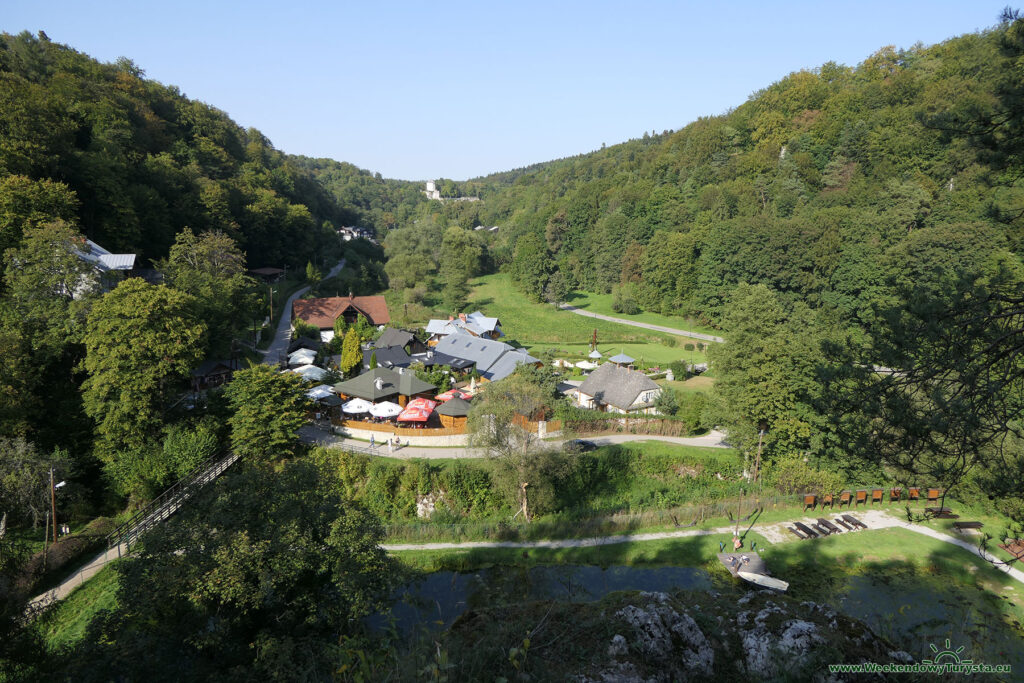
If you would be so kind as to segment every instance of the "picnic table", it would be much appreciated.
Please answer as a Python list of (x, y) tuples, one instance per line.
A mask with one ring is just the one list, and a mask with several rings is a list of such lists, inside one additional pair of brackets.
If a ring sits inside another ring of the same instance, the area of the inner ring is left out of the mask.
[(831, 533), (841, 533), (841, 529), (826, 518), (817, 518), (818, 525), (826, 529)]
[(817, 538), (820, 534), (816, 532), (806, 525), (800, 522), (795, 522), (794, 525), (795, 528), (802, 532), (810, 538)]
[(926, 507), (924, 512), (934, 517), (940, 519), (958, 519), (960, 515), (953, 514), (951, 508), (941, 507)]
[(957, 531), (961, 531), (970, 529), (975, 530), (980, 529), (985, 525), (981, 522), (973, 521), (966, 521), (964, 522), (954, 522), (953, 526)]

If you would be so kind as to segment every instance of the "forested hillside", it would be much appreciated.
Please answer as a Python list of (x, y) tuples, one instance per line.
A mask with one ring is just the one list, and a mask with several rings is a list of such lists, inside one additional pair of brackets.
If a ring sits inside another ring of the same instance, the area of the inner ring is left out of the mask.
[(480, 221), (502, 226), (501, 245), (494, 250), (526, 292), (540, 299), (553, 272), (563, 275), (569, 287), (600, 292), (617, 291), (619, 300), (653, 311), (690, 311), (718, 324), (731, 290), (741, 282), (766, 284), (787, 298), (832, 311), (841, 322), (857, 324), (896, 267), (906, 267), (906, 255), (928, 254), (927, 243), (962, 244), (969, 252), (1022, 248), (1020, 223), (1000, 219), (1022, 206), (1021, 190), (1012, 186), (1013, 175), (991, 165), (991, 155), (979, 154), (976, 135), (1007, 106), (1000, 96), (1015, 76), (1013, 57), (1001, 53), (1002, 28), (964, 36), (931, 47), (883, 48), (854, 68), (832, 63), (786, 76), (725, 115), (701, 119), (676, 132), (650, 135), (588, 154), (467, 182), (465, 190), (483, 196)]
[(333, 196), (340, 203), (352, 213), (360, 226), (373, 228), (379, 236), (401, 224), (408, 223), (417, 205), (427, 203), (422, 183), (382, 178), (381, 174), (358, 168), (351, 164), (330, 159), (315, 159), (299, 156), (288, 156), (289, 161), (310, 172)]
[(187, 226), (198, 232), (213, 229), (224, 231), (246, 252), (250, 266), (303, 264), (323, 246), (330, 224), (352, 223), (359, 215), (342, 207), (305, 171), (272, 147), (271, 142), (255, 129), (243, 130), (222, 111), (184, 96), (177, 88), (145, 79), (143, 71), (127, 59), (106, 65), (45, 37), (24, 33), (0, 36), (0, 252), (19, 243), (23, 227), (57, 218), (76, 223), (85, 235), (111, 251), (140, 253), (142, 261), (165, 256), (179, 231)]

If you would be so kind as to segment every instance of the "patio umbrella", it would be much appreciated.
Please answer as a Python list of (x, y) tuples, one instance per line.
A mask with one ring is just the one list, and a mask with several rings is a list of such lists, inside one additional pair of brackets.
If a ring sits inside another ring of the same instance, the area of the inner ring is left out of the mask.
[(323, 385), (323, 384), (312, 388), (306, 392), (307, 397), (313, 400), (319, 400), (327, 397), (333, 395), (333, 389), (328, 385)]
[(592, 370), (598, 367), (598, 364), (588, 361), (581, 361), (576, 363), (575, 362), (575, 367), (580, 369), (587, 370)]
[(457, 389), (452, 389), (436, 396), (435, 397), (438, 401), (445, 402), (453, 398), (458, 397), (467, 400), (473, 395)]
[(432, 411), (427, 409), (407, 406), (405, 410), (395, 418), (399, 421), (416, 422), (426, 422), (429, 418)]
[(328, 373), (325, 369), (312, 365), (304, 365), (304, 366), (294, 369), (293, 372), (310, 381), (315, 381), (322, 380)]
[(350, 414), (360, 414), (368, 412), (373, 406), (370, 402), (359, 398), (355, 398), (343, 405), (342, 408), (343, 412)]
[(316, 352), (309, 349), (302, 348), (288, 355), (289, 364), (298, 365), (311, 364), (316, 358)]
[(401, 406), (392, 402), (384, 402), (374, 404), (369, 410), (370, 414), (376, 417), (381, 417), (385, 418), (390, 417), (394, 417), (400, 414), (403, 410)]
[(416, 398), (408, 403), (406, 407), (407, 409), (412, 408), (423, 409), (430, 413), (437, 406), (437, 402), (428, 399), (420, 398)]

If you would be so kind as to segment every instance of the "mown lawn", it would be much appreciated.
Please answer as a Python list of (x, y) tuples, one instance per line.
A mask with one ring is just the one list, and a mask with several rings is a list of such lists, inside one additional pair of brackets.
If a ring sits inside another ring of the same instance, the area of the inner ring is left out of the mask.
[(699, 351), (686, 351), (684, 345), (693, 341), (686, 338), (581, 316), (557, 309), (551, 305), (533, 302), (513, 287), (508, 275), (501, 273), (482, 277), (472, 281), (473, 288), (467, 310), (480, 310), (501, 320), (506, 337), (503, 341), (514, 342), (525, 347), (535, 354), (551, 349), (559, 357), (580, 360), (589, 353), (594, 330), (597, 329), (597, 348), (607, 357), (623, 352), (649, 365), (666, 365), (672, 361), (684, 359), (693, 362), (705, 362), (705, 355)]
[(705, 393), (711, 390), (714, 384), (714, 378), (703, 375), (699, 375), (683, 381), (677, 380), (670, 381), (666, 380), (658, 380), (655, 382), (662, 386), (670, 387), (680, 392), (687, 393)]
[(56, 604), (39, 618), (35, 626), (50, 650), (56, 650), (74, 644), (83, 637), (90, 622), (96, 614), (103, 610), (116, 608), (117, 575), (111, 563), (102, 569), (86, 583), (74, 591), (64, 600)]
[(572, 292), (564, 303), (592, 312), (633, 321), (663, 326), (686, 331), (718, 336), (722, 336), (721, 331), (702, 325), (686, 317), (669, 315), (645, 311), (635, 315), (631, 315), (615, 312), (612, 306), (612, 295), (587, 292)]

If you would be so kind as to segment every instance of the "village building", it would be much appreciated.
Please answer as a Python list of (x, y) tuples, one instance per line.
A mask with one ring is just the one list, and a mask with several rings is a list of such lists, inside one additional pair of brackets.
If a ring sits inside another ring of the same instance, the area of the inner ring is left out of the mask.
[(113, 254), (87, 238), (75, 252), (78, 257), (93, 267), (94, 275), (79, 282), (72, 293), (73, 298), (77, 298), (97, 288), (101, 291), (109, 291), (125, 276), (131, 273), (135, 269), (136, 254)]
[(199, 366), (190, 372), (191, 391), (199, 391), (225, 384), (232, 379), (234, 371), (240, 368), (237, 360), (211, 360), (204, 360)]
[(452, 428), (464, 428), (466, 424), (469, 412), (471, 407), (470, 403), (461, 398), (456, 396), (443, 403), (441, 406), (437, 407), (435, 412), (438, 414), (443, 427)]
[(644, 374), (620, 365), (606, 363), (596, 369), (580, 384), (575, 393), (578, 405), (584, 408), (623, 414), (657, 414), (654, 404), (663, 389)]
[(441, 339), (434, 348), (435, 353), (442, 353), (473, 363), (477, 372), (487, 381), (497, 381), (513, 373), (519, 364), (530, 364), (540, 367), (542, 364), (540, 360), (531, 356), (524, 349), (517, 349), (506, 343), (475, 336), (463, 330), (454, 334), (450, 334)]
[(347, 398), (360, 398), (371, 402), (386, 401), (396, 402), (404, 408), (410, 399), (420, 397), (430, 399), (436, 394), (437, 387), (420, 379), (410, 370), (400, 368), (396, 370), (380, 367), (370, 370), (352, 379), (334, 384), (335, 391)]
[(407, 353), (412, 354), (424, 352), (427, 348), (425, 343), (416, 338), (412, 332), (406, 330), (391, 328), (386, 328), (382, 333), (378, 339), (373, 342), (373, 347), (377, 349), (399, 347), (403, 348)]
[(391, 321), (385, 298), (379, 295), (369, 296), (350, 296), (344, 297), (332, 297), (296, 300), (293, 305), (293, 319), (300, 319), (320, 330), (321, 341), (329, 341), (333, 338), (335, 321), (342, 317), (347, 324), (355, 323), (359, 315), (364, 316), (370, 324), (376, 326), (386, 324)]
[(501, 329), (501, 323), (499, 319), (485, 316), (479, 311), (468, 314), (461, 314), (457, 317), (451, 317), (447, 320), (430, 319), (426, 327), (426, 331), (429, 336), (427, 344), (434, 347), (439, 341), (452, 334), (464, 332), (473, 336), (496, 340), (505, 335)]

